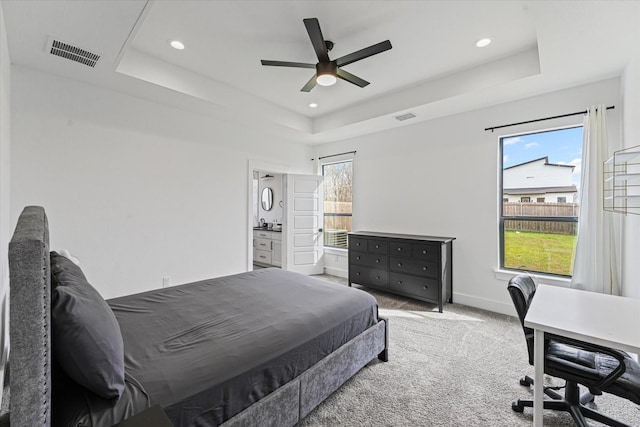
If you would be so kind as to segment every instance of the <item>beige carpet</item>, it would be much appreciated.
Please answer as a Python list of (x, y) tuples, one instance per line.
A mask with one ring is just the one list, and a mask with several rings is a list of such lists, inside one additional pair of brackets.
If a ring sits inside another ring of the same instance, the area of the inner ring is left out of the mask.
[[(519, 398), (531, 398), (534, 390), (519, 385), (519, 379), (525, 374), (533, 376), (533, 367), (528, 364), (526, 346), (521, 326), (516, 318), (455, 304), (445, 304), (444, 313), (438, 313), (436, 305), (369, 290), (378, 300), (381, 315), (390, 318), (390, 360), (386, 363), (373, 361), (298, 424), (305, 427), (366, 426), (531, 426), (532, 412), (528, 407), (523, 414), (512, 412), (511, 401)], [(640, 411), (638, 405), (611, 395), (596, 397), (597, 409), (633, 426), (640, 426)], [(566, 414), (545, 410), (545, 426), (574, 426), (573, 420)], [(346, 280), (332, 276), (325, 275), (318, 277), (344, 284)], [(590, 425), (599, 427), (603, 424), (590, 421)]]

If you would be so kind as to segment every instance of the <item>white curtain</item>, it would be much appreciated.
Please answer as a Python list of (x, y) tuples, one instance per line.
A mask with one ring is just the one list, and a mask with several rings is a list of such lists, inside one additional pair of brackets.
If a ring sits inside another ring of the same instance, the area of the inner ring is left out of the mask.
[(607, 139), (606, 109), (604, 105), (590, 106), (584, 119), (581, 176), (577, 244), (571, 287), (601, 293), (619, 295), (619, 276), (618, 253), (620, 220), (610, 213), (603, 210), (603, 163), (613, 153)]

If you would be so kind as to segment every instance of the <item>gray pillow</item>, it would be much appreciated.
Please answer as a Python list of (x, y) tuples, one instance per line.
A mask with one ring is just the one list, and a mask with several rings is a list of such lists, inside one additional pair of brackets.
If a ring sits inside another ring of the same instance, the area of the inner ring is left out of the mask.
[(80, 267), (64, 256), (52, 251), (50, 255), (51, 267), (51, 321), (53, 358), (67, 375), (79, 384), (106, 399), (119, 398), (124, 389), (124, 345), (119, 325), (112, 311), (100, 294), (89, 284)]

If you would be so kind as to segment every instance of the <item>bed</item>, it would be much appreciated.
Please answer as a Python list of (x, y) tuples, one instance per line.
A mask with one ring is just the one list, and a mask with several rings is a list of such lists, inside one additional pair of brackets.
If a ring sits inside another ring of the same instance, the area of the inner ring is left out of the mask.
[[(375, 299), (365, 292), (310, 277), (275, 269), (267, 269), (208, 280), (102, 301), (97, 309), (92, 304), (89, 316), (106, 315), (99, 321), (94, 317), (83, 326), (99, 329), (81, 334), (80, 339), (95, 335), (94, 345), (66, 340), (79, 338), (67, 317), (87, 300), (102, 298), (89, 293), (65, 303), (68, 293), (91, 290), (81, 270), (65, 257), (50, 251), (48, 221), (43, 207), (29, 206), (20, 215), (9, 249), (10, 293), (10, 422), (15, 426), (110, 426), (154, 405), (160, 405), (174, 426), (278, 426), (295, 425), (348, 379), (376, 358), (386, 362), (388, 355), (388, 320), (378, 317)], [(122, 362), (117, 356), (120, 345), (124, 348)], [(91, 369), (102, 375), (96, 382), (95, 375)], [(110, 339), (112, 332), (121, 339)], [(111, 321), (117, 326), (108, 330)]]

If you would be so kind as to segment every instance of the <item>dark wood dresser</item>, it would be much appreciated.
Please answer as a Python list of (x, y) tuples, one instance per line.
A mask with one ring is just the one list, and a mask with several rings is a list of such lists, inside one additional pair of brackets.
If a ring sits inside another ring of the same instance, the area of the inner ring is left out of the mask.
[(452, 302), (452, 242), (456, 238), (359, 231), (349, 233), (349, 287), (352, 283), (437, 304), (441, 313), (445, 301)]

